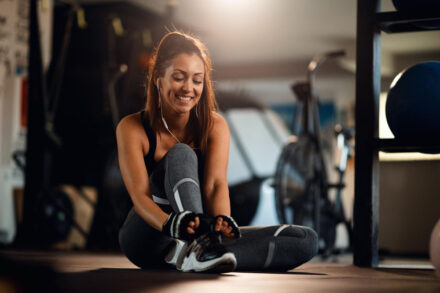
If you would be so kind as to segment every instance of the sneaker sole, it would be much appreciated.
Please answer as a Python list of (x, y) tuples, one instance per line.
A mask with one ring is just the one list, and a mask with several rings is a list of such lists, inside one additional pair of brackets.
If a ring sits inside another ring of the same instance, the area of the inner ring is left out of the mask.
[(175, 242), (174, 246), (166, 256), (165, 258), (165, 262), (169, 264), (176, 265), (178, 261), (181, 251), (186, 249), (187, 245), (188, 244), (183, 241), (179, 240), (174, 240)]
[(199, 272), (206, 272), (221, 273), (230, 272), (235, 270), (237, 262), (235, 257), (233, 253), (229, 252), (224, 254), (219, 258), (203, 262), (196, 261), (195, 255), (191, 253), (189, 257), (185, 257), (179, 270), (186, 272), (192, 272), (190, 271)]

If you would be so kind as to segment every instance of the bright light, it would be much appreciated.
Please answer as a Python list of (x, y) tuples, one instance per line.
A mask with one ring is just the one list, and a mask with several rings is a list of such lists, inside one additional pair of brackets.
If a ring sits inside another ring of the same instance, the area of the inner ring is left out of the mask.
[(393, 88), (398, 81), (402, 75), (404, 71), (401, 72), (397, 75), (396, 76), (393, 80), (390, 86), (390, 88)]

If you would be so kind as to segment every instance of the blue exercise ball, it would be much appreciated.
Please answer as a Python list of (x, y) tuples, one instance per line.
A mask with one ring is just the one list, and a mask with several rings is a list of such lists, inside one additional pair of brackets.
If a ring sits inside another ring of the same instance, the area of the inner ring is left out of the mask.
[(388, 92), (386, 104), (386, 114), (388, 125), (396, 138), (423, 138), (436, 136), (440, 136), (440, 62), (437, 61), (421, 62), (400, 72), (394, 79)]

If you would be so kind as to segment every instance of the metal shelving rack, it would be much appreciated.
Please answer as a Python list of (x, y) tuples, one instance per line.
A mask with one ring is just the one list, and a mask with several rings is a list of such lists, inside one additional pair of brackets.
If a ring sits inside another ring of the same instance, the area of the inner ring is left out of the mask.
[(378, 154), (380, 150), (390, 152), (440, 152), (440, 138), (429, 138), (417, 141), (398, 139), (379, 139), (378, 134), (380, 82), (381, 48), (381, 32), (392, 33), (424, 31), (431, 30), (417, 25), (417, 22), (435, 20), (440, 21), (440, 11), (414, 11), (410, 13), (400, 12), (381, 12), (381, 0), (357, 0), (357, 55), (356, 63), (357, 67), (356, 80), (356, 138), (355, 181), (354, 226), (354, 264), (363, 267), (376, 267), (378, 263), (378, 237), (379, 215), (379, 165)]

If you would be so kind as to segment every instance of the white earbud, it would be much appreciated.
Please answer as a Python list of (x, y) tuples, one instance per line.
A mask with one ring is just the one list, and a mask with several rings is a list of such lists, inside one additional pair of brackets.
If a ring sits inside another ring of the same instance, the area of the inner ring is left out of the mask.
[(162, 114), (162, 111), (161, 113), (161, 118), (165, 127), (168, 131), (170, 131), (168, 126)]
[[(180, 140), (173, 134), (169, 128), (169, 127), (163, 115), (162, 108), (162, 106), (160, 106), (160, 109), (161, 119), (166, 129), (177, 142), (180, 143)], [(156, 82), (156, 86), (158, 91), (159, 99), (161, 99), (160, 93), (159, 82), (159, 77)]]
[[(162, 111), (162, 107), (160, 107), (161, 116), (161, 120), (162, 120), (164, 125), (168, 132), (169, 131), (170, 131), (165, 119), (164, 119)], [(157, 89), (159, 93), (159, 99), (161, 99), (160, 94), (159, 83), (159, 79), (161, 78), (157, 78), (156, 85)]]

